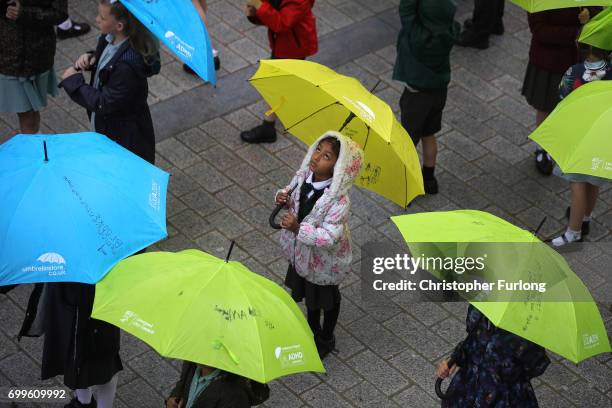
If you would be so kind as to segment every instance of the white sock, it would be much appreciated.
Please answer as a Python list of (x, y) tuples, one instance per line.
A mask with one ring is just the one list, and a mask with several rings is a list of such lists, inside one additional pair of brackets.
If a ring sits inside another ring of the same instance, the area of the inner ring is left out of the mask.
[(212, 49), (213, 57), (217, 57), (219, 54), (218, 50), (214, 48)]
[(108, 383), (100, 385), (95, 386), (97, 403), (97, 408), (112, 408), (114, 402), (116, 391), (118, 378), (116, 374)]
[(586, 214), (583, 218), (583, 222), (590, 222), (591, 220), (591, 216), (586, 216)]
[(68, 30), (72, 28), (73, 24), (73, 23), (70, 17), (69, 18), (57, 26), (61, 29), (64, 30)]
[(568, 242), (569, 243), (574, 242), (580, 240), (581, 238), (581, 231), (575, 231), (569, 228), (568, 228), (564, 234), (552, 240), (552, 242), (553, 246), (558, 247), (562, 246), (566, 244), (565, 240), (563, 238), (564, 235)]
[(76, 389), (75, 393), (77, 398), (79, 402), (86, 405), (91, 403), (92, 397), (92, 393), (91, 389), (87, 388), (85, 389)]

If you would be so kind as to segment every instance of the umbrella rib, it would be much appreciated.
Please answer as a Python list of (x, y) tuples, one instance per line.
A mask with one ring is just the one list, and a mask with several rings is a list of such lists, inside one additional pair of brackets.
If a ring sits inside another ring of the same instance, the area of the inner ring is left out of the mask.
[(404, 175), (405, 183), (404, 181), (405, 197), (405, 203), (406, 203), (404, 207), (406, 209), (409, 203), (408, 200), (407, 181), (407, 168), (405, 163), (403, 163), (404, 167)]
[[(207, 286), (220, 272), (220, 270), (224, 265), (217, 265), (217, 269), (213, 272), (213, 276), (204, 284), (197, 289), (197, 294), (192, 297), (189, 302), (189, 307), (185, 307), (182, 311), (180, 317), (176, 319), (176, 325), (175, 329), (172, 333), (180, 333), (179, 329), (181, 324), (185, 319), (188, 313), (192, 310), (192, 306), (196, 303)], [(175, 340), (168, 336), (164, 339), (166, 344), (167, 349), (165, 349), (169, 355), (175, 344)]]
[(366, 139), (364, 143), (362, 151), (363, 149), (364, 153), (368, 142), (368, 141), (371, 130), (371, 127), (367, 125), (366, 126), (368, 130), (366, 135)]
[(267, 77), (255, 78), (251, 78), (246, 81), (251, 82), (267, 79), (272, 79), (281, 77), (285, 77), (289, 76), (293, 77), (296, 75), (294, 74), (282, 74), (284, 75), (271, 76)]
[(286, 127), (286, 131), (288, 131), (292, 128), (298, 125), (307, 120), (313, 116), (326, 109), (334, 105), (342, 105), (337, 101), (325, 106), (314, 112), (290, 126)]

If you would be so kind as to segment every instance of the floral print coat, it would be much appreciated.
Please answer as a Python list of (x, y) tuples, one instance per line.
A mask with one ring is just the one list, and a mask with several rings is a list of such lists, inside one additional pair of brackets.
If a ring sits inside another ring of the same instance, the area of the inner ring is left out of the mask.
[(452, 380), (446, 394), (452, 397), (442, 402), (442, 408), (538, 408), (538, 403), (530, 381), (533, 378), (543, 374), (550, 361), (543, 348), (529, 341), (495, 326), (477, 309), (470, 305), (466, 321), (468, 337), (457, 346), (451, 357), (460, 368)]
[(363, 152), (355, 142), (337, 132), (328, 131), (311, 145), (299, 169), (289, 185), (284, 190), (289, 190), (296, 186), (287, 203), (288, 212), (298, 215), (300, 196), (300, 187), (310, 174), (309, 162), (321, 139), (329, 136), (337, 138), (341, 144), (340, 154), (334, 168), (334, 174), (332, 183), (318, 200), (310, 213), (302, 220), (298, 235), (283, 229), (280, 236), (280, 244), (287, 259), (294, 265), (296, 272), (310, 282), (319, 285), (338, 285), (349, 272), (352, 260), (352, 251), (348, 220), (350, 209), (350, 201), (348, 193), (361, 169), (363, 161)]

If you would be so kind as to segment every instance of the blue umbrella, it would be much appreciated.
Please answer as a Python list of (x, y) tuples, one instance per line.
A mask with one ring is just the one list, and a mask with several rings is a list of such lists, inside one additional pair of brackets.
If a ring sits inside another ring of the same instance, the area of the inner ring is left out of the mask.
[(190, 0), (120, 0), (123, 5), (146, 27), (157, 37), (177, 56), (190, 67), (204, 80), (216, 84), (214, 61), (210, 39), (206, 28), (197, 11)]
[(120, 260), (144, 248), (166, 236), (166, 193), (169, 175), (102, 135), (95, 133), (77, 133), (60, 135), (17, 135), (0, 146), (0, 285), (45, 282), (71, 282), (96, 283)]

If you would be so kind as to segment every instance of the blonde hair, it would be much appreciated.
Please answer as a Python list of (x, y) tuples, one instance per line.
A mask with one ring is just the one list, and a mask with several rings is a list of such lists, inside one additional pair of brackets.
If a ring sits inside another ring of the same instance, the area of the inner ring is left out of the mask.
[(144, 25), (133, 16), (125, 6), (118, 1), (106, 0), (100, 0), (100, 4), (102, 4), (110, 7), (110, 13), (115, 19), (123, 24), (125, 28), (125, 33), (129, 38), (130, 43), (133, 48), (142, 55), (146, 62), (150, 65), (156, 61), (159, 57), (159, 51), (160, 47), (159, 42)]

